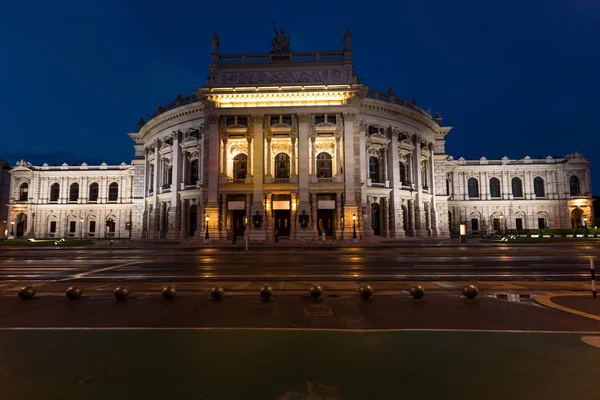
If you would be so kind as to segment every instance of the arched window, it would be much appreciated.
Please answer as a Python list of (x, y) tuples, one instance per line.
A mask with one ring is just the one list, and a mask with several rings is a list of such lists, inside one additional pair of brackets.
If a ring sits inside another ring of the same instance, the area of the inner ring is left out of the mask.
[(247, 166), (248, 166), (247, 162), (248, 158), (246, 154), (241, 153), (234, 157), (233, 164), (234, 179), (245, 179), (247, 176)]
[(79, 195), (79, 184), (77, 183), (73, 183), (70, 185), (69, 192), (69, 202), (74, 202), (78, 201)]
[(370, 157), (369, 160), (369, 176), (372, 182), (375, 183), (379, 182), (379, 160), (375, 157)]
[(406, 165), (404, 162), (400, 162), (399, 165), (399, 170), (400, 180), (402, 184), (407, 184), (407, 170)]
[(545, 193), (544, 180), (540, 177), (536, 177), (534, 180), (534, 190), (536, 197), (545, 197)]
[(500, 182), (498, 178), (492, 177), (494, 178), (491, 178), (489, 183), (490, 187), (490, 194), (492, 198), (497, 198), (501, 197), (500, 184)]
[(196, 184), (196, 183), (199, 179), (199, 167), (197, 158), (192, 160), (190, 160), (190, 184)]
[(479, 196), (478, 180), (475, 178), (469, 178), (468, 183), (468, 193), (470, 198), (478, 198)]
[(25, 182), (20, 185), (19, 194), (19, 201), (27, 201), (28, 199), (28, 183)]
[(98, 202), (99, 186), (98, 184), (94, 182), (95, 183), (90, 184), (89, 188), (88, 201), (93, 202)]
[(515, 177), (511, 179), (512, 193), (514, 198), (519, 198), (523, 197), (523, 188), (521, 179), (517, 177)]
[(318, 171), (317, 172), (319, 178), (332, 178), (332, 160), (330, 155), (326, 152), (322, 152), (317, 155), (317, 166)]
[(109, 185), (108, 197), (108, 201), (117, 201), (118, 197), (118, 184), (115, 182), (114, 182)]
[(290, 159), (288, 155), (284, 153), (278, 153), (275, 158), (275, 179), (288, 179), (290, 175)]
[(571, 196), (578, 196), (581, 194), (580, 191), (580, 187), (579, 178), (576, 176), (571, 176), (569, 180), (570, 188), (570, 192)]
[(60, 185), (57, 183), (55, 183), (51, 185), (50, 190), (50, 197), (49, 201), (54, 201), (54, 202), (58, 201), (60, 193)]
[(166, 167), (165, 165), (163, 176), (163, 188), (166, 188), (170, 186), (172, 181), (172, 166), (168, 165)]

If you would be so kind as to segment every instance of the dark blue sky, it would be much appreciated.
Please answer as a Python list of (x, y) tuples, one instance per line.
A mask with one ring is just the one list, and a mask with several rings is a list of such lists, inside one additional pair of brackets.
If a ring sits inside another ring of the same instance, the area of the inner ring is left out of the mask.
[(13, 163), (22, 157), (34, 163), (129, 162), (133, 156), (132, 143), (126, 133), (134, 130), (139, 117), (155, 112), (157, 102), (168, 104), (178, 91), (186, 95), (205, 84), (213, 29), (221, 36), (221, 53), (270, 52), (271, 20), (291, 34), (292, 51), (338, 50), (345, 27), (351, 28), (356, 71), (368, 86), (385, 92), (392, 84), (397, 95), (409, 100), (416, 94), (420, 106), (437, 110), (454, 129), (447, 138), (447, 152), (457, 158), (545, 157), (580, 150), (595, 164), (592, 169), (593, 178), (600, 179), (600, 157), (597, 138), (600, 106), (600, 4), (597, 0), (417, 1), (400, 1), (207, 2), (203, 1), (156, 2), (150, 1), (53, 1), (7, 2), (0, 16), (0, 89), (0, 108), (3, 119), (1, 157)]

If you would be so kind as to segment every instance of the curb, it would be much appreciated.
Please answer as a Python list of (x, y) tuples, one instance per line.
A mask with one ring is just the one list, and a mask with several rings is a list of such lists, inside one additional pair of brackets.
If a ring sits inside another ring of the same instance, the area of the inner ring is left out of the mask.
[[(551, 301), (551, 297), (557, 297), (555, 296), (539, 295), (534, 298), (534, 301), (543, 306), (561, 311), (568, 313), (573, 314), (580, 316), (600, 322), (600, 316), (569, 308), (558, 304)], [(583, 296), (583, 295), (578, 293), (572, 295)]]

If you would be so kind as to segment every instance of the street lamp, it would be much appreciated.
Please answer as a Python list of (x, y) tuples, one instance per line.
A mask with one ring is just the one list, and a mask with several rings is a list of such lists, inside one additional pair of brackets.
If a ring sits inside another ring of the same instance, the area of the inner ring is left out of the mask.
[(206, 230), (205, 235), (205, 240), (209, 240), (209, 235), (208, 226), (210, 218), (208, 214), (206, 214), (205, 219)]
[(355, 240), (357, 239), (356, 230), (356, 218), (357, 220), (356, 214), (353, 214), (352, 218), (353, 220), (353, 240)]
[(344, 226), (344, 218), (345, 217), (341, 216), (341, 240), (343, 240)]
[(83, 223), (84, 221), (81, 217), (80, 222), (80, 240), (82, 240), (83, 228)]

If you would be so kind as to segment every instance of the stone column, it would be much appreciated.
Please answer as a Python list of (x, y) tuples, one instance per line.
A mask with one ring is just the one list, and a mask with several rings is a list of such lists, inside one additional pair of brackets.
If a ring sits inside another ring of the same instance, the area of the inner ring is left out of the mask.
[(387, 148), (385, 148), (381, 150), (382, 157), (383, 177), (383, 181), (385, 185), (385, 187), (389, 187), (388, 172), (387, 152)]
[(421, 168), (422, 164), (421, 155), (421, 145), (420, 138), (417, 134), (415, 137), (414, 161), (416, 181), (416, 202), (414, 206), (415, 220), (414, 218), (415, 232), (415, 236), (425, 236), (426, 232), (424, 229), (424, 216), (422, 189), (422, 175)]
[(403, 217), (400, 196), (401, 185), (402, 185), (399, 165), (398, 142), (397, 132), (395, 130), (391, 137), (390, 145), (387, 150), (389, 154), (388, 161), (388, 167), (390, 174), (389, 179), (391, 183), (392, 190), (389, 201), (390, 211), (390, 237), (399, 238), (404, 237), (405, 233), (403, 227)]
[(198, 163), (198, 182), (199, 182), (203, 184), (204, 182), (204, 174), (205, 152), (205, 134), (202, 134), (200, 137), (201, 144), (199, 150), (199, 157), (197, 161)]
[(386, 238), (390, 238), (389, 220), (390, 222), (389, 215), (389, 206), (388, 208), (389, 197), (382, 197), (380, 203), (380, 208), (382, 215), (382, 222), (383, 220), (382, 227), (382, 236)]
[(272, 176), (272, 170), (271, 172), (272, 164), (271, 143), (272, 138), (268, 137), (270, 138), (266, 138), (267, 147), (266, 152), (266, 165), (265, 171), (266, 169), (266, 173), (265, 175), (267, 179), (266, 180), (267, 182), (271, 180)]
[(340, 152), (340, 147), (341, 137), (336, 137), (335, 140), (336, 141), (335, 148), (335, 156), (334, 169), (332, 172), (334, 173), (334, 177), (336, 182), (340, 182), (341, 174)]
[(207, 202), (204, 209), (204, 214), (199, 210), (201, 224), (197, 227), (203, 231), (201, 236), (203, 239), (206, 230), (204, 217), (207, 213), (210, 219), (208, 224), (209, 230), (209, 239), (219, 239), (218, 219), (219, 215), (218, 204), (219, 163), (220, 145), (220, 140), (218, 132), (218, 126), (219, 116), (209, 113), (208, 118), (209, 124), (208, 143), (206, 151), (208, 154), (207, 167), (208, 165), (208, 189)]
[[(253, 170), (253, 188), (252, 213), (254, 216), (258, 210), (259, 215), (263, 215), (263, 224), (267, 218), (264, 216), (263, 193), (264, 171), (264, 161), (265, 157), (264, 152), (264, 138), (263, 125), (264, 115), (252, 115), (253, 133), (253, 140), (254, 144), (253, 151), (254, 155)], [(264, 226), (260, 229), (250, 229), (251, 238), (249, 239), (254, 240), (262, 241), (266, 240)], [(249, 224), (252, 224), (252, 216), (249, 216)]]
[(188, 216), (189, 200), (185, 199), (182, 199), (180, 209), (181, 207), (181, 218), (180, 227), (181, 233), (179, 237), (184, 238), (188, 237)]
[(363, 227), (364, 237), (372, 237), (374, 236), (374, 232), (372, 228), (372, 224), (371, 220), (372, 216), (371, 212), (372, 210), (372, 205), (374, 202), (374, 198), (371, 196), (367, 196), (367, 203), (366, 212), (363, 217)]
[[(310, 164), (309, 149), (308, 124), (309, 114), (298, 114), (299, 133), (298, 140), (299, 154), (298, 161), (298, 182), (299, 198), (297, 208), (297, 215), (301, 215), (304, 210), (308, 216), (310, 214), (309, 191), (309, 168)], [(296, 237), (303, 236), (306, 238), (306, 233), (303, 228), (299, 227), (299, 231)], [(297, 220), (293, 222), (297, 224)]]
[[(294, 180), (297, 174), (296, 171), (296, 138), (292, 137), (291, 140), (291, 178)], [(291, 181), (295, 183), (295, 180)]]
[(252, 169), (253, 165), (252, 159), (253, 161), (252, 141), (253, 139), (247, 136), (246, 141), (247, 139), (248, 152), (247, 173), (246, 180), (245, 178), (245, 183), (252, 183), (253, 167)]
[(178, 239), (181, 231), (180, 218), (180, 198), (179, 189), (180, 185), (181, 157), (181, 148), (179, 144), (181, 137), (181, 132), (173, 132), (172, 139), (173, 139), (172, 152), (171, 186), (170, 201), (171, 205), (168, 217), (168, 239)]
[(228, 142), (227, 138), (224, 138), (220, 141), (222, 141), (222, 146), (221, 151), (222, 149), (221, 156), (221, 160), (220, 166), (221, 164), (221, 170), (220, 174), (223, 176), (227, 176), (227, 142)]
[(151, 200), (152, 208), (151, 223), (149, 227), (148, 237), (154, 239), (159, 237), (159, 231), (160, 233), (159, 225), (160, 215), (158, 195), (159, 191), (159, 183), (158, 176), (159, 178), (160, 155), (159, 150), (160, 146), (160, 142), (156, 141), (155, 146), (154, 169), (153, 184), (153, 195)]
[(316, 194), (314, 193), (312, 194), (311, 195), (311, 225), (312, 231), (314, 236), (318, 235), (318, 227), (317, 214), (317, 210), (318, 204), (317, 203)]
[(415, 201), (413, 200), (409, 200), (408, 203), (408, 212), (409, 220), (407, 225), (408, 227), (408, 234), (413, 237), (416, 236), (415, 227)]
[[(345, 199), (344, 216), (345, 220), (351, 222), (353, 213), (357, 215), (357, 237), (361, 237), (360, 227), (359, 223), (361, 216), (357, 202), (355, 188), (355, 160), (354, 145), (355, 125), (358, 129), (358, 120), (355, 121), (356, 114), (350, 113), (343, 113), (344, 126), (343, 141), (344, 146), (343, 150), (344, 170), (344, 176), (345, 190), (344, 195)], [(352, 232), (352, 226), (350, 225), (350, 232)], [(363, 227), (367, 225), (363, 223)]]
[(437, 212), (436, 193), (435, 174), (434, 149), (433, 144), (429, 143), (430, 155), (430, 168), (430, 177), (431, 185), (430, 183), (431, 203), (431, 234), (435, 237), (439, 236), (438, 217)]
[(316, 139), (317, 138), (314, 137), (310, 138), (311, 146), (310, 166), (311, 174), (311, 182), (317, 182), (318, 178), (317, 176), (316, 165)]
[(189, 179), (188, 177), (191, 173), (192, 172), (187, 170), (189, 170), (188, 155), (189, 154), (187, 151), (181, 150), (181, 172), (180, 181), (177, 185), (178, 190), (184, 190), (186, 185), (187, 183), (188, 185), (187, 179)]

